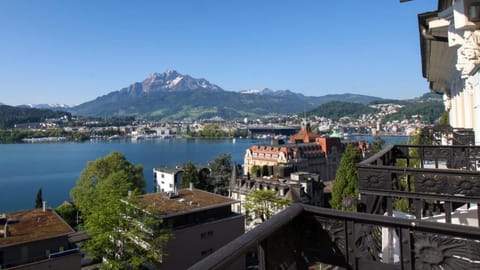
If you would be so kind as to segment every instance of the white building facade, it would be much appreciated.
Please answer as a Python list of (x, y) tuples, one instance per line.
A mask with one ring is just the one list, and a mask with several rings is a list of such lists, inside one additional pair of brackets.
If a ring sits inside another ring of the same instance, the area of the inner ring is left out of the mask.
[(462, 128), (473, 129), (475, 136), (475, 145), (480, 145), (480, 76), (479, 72), (480, 62), (480, 1), (476, 0), (439, 1), (439, 10), (418, 15), (421, 38), (423, 75), (430, 83), (431, 90), (444, 95), (445, 108), (449, 113), (450, 125), (454, 128)]
[(181, 185), (183, 170), (176, 168), (172, 169), (168, 168), (153, 168), (154, 188), (155, 192), (176, 192), (180, 189)]

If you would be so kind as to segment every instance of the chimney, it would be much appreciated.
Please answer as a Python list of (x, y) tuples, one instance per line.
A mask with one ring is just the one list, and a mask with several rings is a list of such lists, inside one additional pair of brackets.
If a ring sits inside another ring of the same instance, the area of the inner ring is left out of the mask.
[(193, 190), (193, 184), (191, 181), (189, 184), (189, 189), (192, 190)]
[(47, 211), (46, 210), (46, 201), (43, 201), (43, 212)]

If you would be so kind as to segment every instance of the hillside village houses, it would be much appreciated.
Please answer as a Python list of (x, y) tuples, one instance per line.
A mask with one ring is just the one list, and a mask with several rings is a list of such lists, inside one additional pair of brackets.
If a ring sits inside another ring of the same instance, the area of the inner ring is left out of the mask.
[[(244, 121), (231, 121), (218, 118), (194, 120), (190, 119), (185, 119), (181, 121), (133, 121), (128, 124), (116, 126), (104, 121), (73, 117), (67, 124), (65, 119), (50, 119), (44, 122), (16, 124), (15, 129), (20, 130), (39, 131), (60, 130), (66, 133), (65, 140), (71, 140), (68, 133), (77, 132), (83, 134), (85, 138), (94, 139), (114, 139), (125, 138), (133, 141), (151, 138), (167, 138), (185, 135), (188, 131), (199, 132), (208, 126), (214, 125), (218, 130), (227, 134), (232, 134), (255, 137), (255, 134), (248, 134), (249, 128), (262, 127), (279, 127), (300, 128), (302, 119), (297, 115), (279, 115), (275, 116), (265, 116), (264, 118), (252, 119), (245, 118)], [(383, 122), (382, 118), (396, 112), (402, 105), (391, 103), (380, 104), (369, 105), (379, 111), (377, 113), (360, 115), (356, 120), (349, 117), (343, 117), (337, 121), (327, 118), (313, 115), (309, 117), (312, 128), (324, 134), (329, 133), (333, 127), (338, 127), (344, 134), (407, 135), (424, 126), (422, 119), (418, 116), (408, 116), (402, 121)]]

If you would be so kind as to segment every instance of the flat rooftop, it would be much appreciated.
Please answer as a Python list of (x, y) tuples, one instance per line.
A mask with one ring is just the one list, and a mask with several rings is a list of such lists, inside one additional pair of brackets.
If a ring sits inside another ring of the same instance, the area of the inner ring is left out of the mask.
[(171, 174), (175, 174), (179, 172), (183, 172), (183, 169), (179, 168), (171, 167), (155, 167), (154, 170), (158, 172), (161, 172)]
[(137, 198), (139, 202), (140, 207), (145, 209), (158, 215), (169, 216), (173, 216), (188, 212), (192, 212), (204, 209), (218, 207), (238, 203), (238, 201), (227, 197), (196, 189), (183, 189), (178, 191), (178, 196), (171, 198), (169, 198), (167, 193), (152, 193), (138, 196)]
[[(39, 240), (67, 234), (74, 232), (74, 230), (61, 219), (53, 210), (48, 209), (44, 212), (42, 208), (16, 212), (6, 214), (7, 219), (17, 219), (19, 223), (8, 224), (8, 233), (7, 238), (1, 237), (0, 240), (0, 248), (5, 246)], [(5, 229), (2, 223), (0, 229), (1, 230)]]

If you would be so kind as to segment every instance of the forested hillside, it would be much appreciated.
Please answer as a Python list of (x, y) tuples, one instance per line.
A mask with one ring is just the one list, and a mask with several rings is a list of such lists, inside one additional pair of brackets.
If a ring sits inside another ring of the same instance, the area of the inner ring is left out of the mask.
[(313, 110), (308, 113), (310, 115), (315, 115), (324, 117), (329, 118), (336, 121), (340, 118), (345, 116), (353, 118), (358, 118), (360, 115), (365, 114), (375, 113), (376, 111), (375, 109), (371, 108), (367, 105), (356, 103), (335, 101), (320, 105), (319, 107)]
[[(410, 119), (415, 116), (416, 116), (426, 123), (432, 124), (439, 119), (444, 110), (444, 106), (442, 96), (436, 94), (428, 93), (418, 98), (406, 100), (386, 100), (374, 101), (367, 105), (356, 103), (344, 102), (336, 101), (323, 104), (315, 109), (308, 112), (309, 115), (314, 115), (329, 118), (335, 121), (343, 117), (349, 117), (353, 119), (356, 119), (363, 115), (371, 115), (381, 120), (381, 122), (401, 121), (405, 119)], [(380, 111), (380, 107), (386, 108), (387, 107), (391, 107), (394, 109), (387, 111)]]
[(13, 128), (15, 124), (26, 123), (39, 122), (43, 121), (48, 118), (58, 118), (67, 115), (70, 119), (71, 114), (67, 112), (49, 110), (45, 109), (28, 108), (24, 108), (5, 105), (0, 105), (0, 129)]

